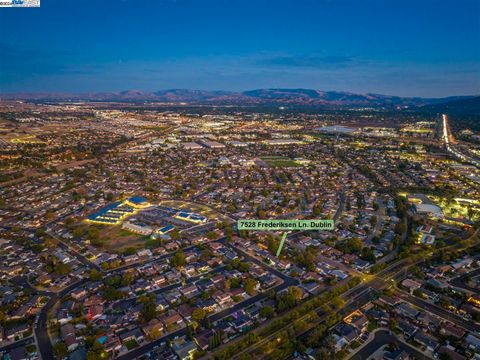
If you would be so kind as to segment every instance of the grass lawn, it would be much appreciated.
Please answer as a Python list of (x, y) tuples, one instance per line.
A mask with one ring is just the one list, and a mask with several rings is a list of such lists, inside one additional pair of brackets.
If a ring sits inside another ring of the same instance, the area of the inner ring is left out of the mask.
[(147, 130), (162, 132), (169, 128), (168, 127), (168, 126), (153, 125), (151, 126), (143, 126), (141, 127)]
[(442, 210), (446, 216), (454, 218), (462, 217), (469, 218), (468, 209), (472, 207), (473, 213), (472, 220), (479, 219), (480, 217), (480, 211), (477, 210), (480, 209), (480, 202), (475, 199), (467, 199), (468, 202), (465, 202), (453, 200), (449, 200), (446, 198), (433, 195), (427, 195), (429, 199), (435, 203), (442, 208)]
[(353, 350), (354, 349), (358, 348), (361, 345), (359, 341), (356, 340), (354, 341), (350, 344), (350, 346)]
[(139, 346), (138, 342), (134, 339), (130, 339), (132, 340), (129, 340), (124, 343), (125, 347), (129, 350), (131, 350)]
[(276, 156), (272, 156), (270, 157), (261, 157), (260, 159), (272, 167), (299, 167), (302, 165), (296, 161), (295, 160), (283, 157)]
[(374, 330), (378, 327), (378, 325), (376, 321), (369, 321), (367, 328), (368, 333), (369, 332), (372, 332)]

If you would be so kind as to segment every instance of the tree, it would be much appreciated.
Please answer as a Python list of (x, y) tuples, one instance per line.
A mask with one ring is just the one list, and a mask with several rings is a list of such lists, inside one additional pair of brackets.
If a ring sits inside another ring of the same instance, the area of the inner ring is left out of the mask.
[(208, 248), (201, 251), (200, 257), (202, 261), (206, 261), (210, 260), (213, 256), (213, 253), (211, 249)]
[(88, 229), (87, 233), (87, 237), (91, 240), (98, 240), (100, 235), (100, 233), (99, 229), (92, 227)]
[(336, 296), (331, 300), (332, 304), (332, 307), (335, 309), (340, 309), (345, 303), (345, 302), (340, 296)]
[(265, 307), (261, 308), (259, 313), (260, 317), (268, 319), (272, 318), (274, 315), (274, 311), (272, 307), (268, 306), (263, 306)]
[(150, 340), (154, 340), (159, 339), (162, 335), (163, 334), (161, 330), (158, 328), (154, 328), (148, 333), (148, 337)]
[(46, 235), (46, 233), (44, 229), (40, 228), (39, 228), (35, 231), (35, 235), (38, 237), (41, 237)]
[(247, 278), (244, 282), (244, 289), (249, 295), (253, 295), (255, 292), (255, 288), (257, 284), (257, 282), (255, 279), (251, 278)]
[(233, 237), (233, 230), (231, 226), (232, 225), (226, 224), (225, 227), (225, 233), (227, 242), (231, 242)]
[(199, 329), (200, 324), (196, 321), (192, 321), (189, 326), (190, 326), (194, 334), (195, 332), (196, 334), (198, 327)]
[(71, 217), (69, 217), (65, 220), (65, 224), (67, 228), (71, 228), (75, 222), (75, 218)]
[(199, 322), (205, 318), (206, 314), (205, 310), (204, 310), (200, 308), (197, 308), (193, 310), (192, 314), (192, 318), (194, 321)]
[(448, 308), (451, 306), (450, 301), (445, 297), (441, 297), (439, 302), (442, 307), (447, 309)]
[(293, 298), (296, 302), (300, 301), (301, 300), (303, 296), (303, 292), (302, 291), (299, 287), (295, 286), (290, 286), (287, 291)]
[(257, 214), (258, 218), (263, 219), (267, 218), (266, 217), (266, 213), (259, 205), (257, 209)]
[(213, 240), (217, 238), (217, 236), (216, 232), (212, 231), (210, 231), (206, 233), (206, 237), (210, 240)]
[(191, 326), (189, 324), (186, 329), (186, 336), (187, 340), (191, 340), (193, 339), (193, 335)]
[(361, 252), (360, 256), (363, 260), (371, 262), (375, 262), (375, 257), (373, 249), (372, 249), (368, 247), (364, 247), (361, 251)]
[(170, 238), (173, 240), (179, 240), (181, 236), (180, 237), (180, 233), (178, 229), (174, 229), (176, 230), (172, 230), (169, 234)]
[(314, 205), (312, 209), (312, 215), (315, 216), (320, 216), (322, 212), (322, 208), (321, 204), (318, 204), (318, 203)]
[(227, 290), (231, 288), (239, 288), (241, 284), (239, 278), (231, 277), (233, 278), (228, 278), (225, 283), (225, 286)]
[(472, 207), (468, 207), (467, 214), (467, 215), (470, 221), (471, 220), (472, 220), (474, 213), (475, 215), (475, 211)]
[(245, 262), (242, 262), (238, 259), (234, 259), (227, 265), (227, 269), (229, 270), (234, 269), (240, 270), (239, 271), (244, 273), (249, 271), (250, 267), (250, 264)]
[(404, 222), (400, 222), (396, 224), (394, 230), (396, 234), (401, 235), (407, 230), (407, 227), (405, 223)]
[(90, 277), (90, 281), (92, 281), (94, 282), (102, 280), (102, 273), (96, 269), (92, 269), (90, 272), (89, 277)]
[(309, 271), (314, 271), (315, 269), (314, 256), (312, 252), (307, 249), (307, 251), (303, 251), (298, 254), (295, 258), (295, 260), (296, 264), (305, 268)]
[(81, 227), (76, 227), (73, 231), (73, 236), (76, 238), (83, 236), (84, 232), (84, 229)]
[(108, 359), (109, 355), (106, 351), (100, 348), (96, 348), (88, 351), (86, 356), (86, 360), (93, 360), (104, 359)]
[(55, 273), (59, 275), (65, 275), (69, 273), (70, 271), (71, 270), (69, 265), (62, 262), (59, 262), (55, 267)]
[(135, 279), (135, 277), (133, 273), (131, 272), (125, 272), (122, 277), (121, 280), (121, 286), (129, 286)]
[(140, 315), (143, 321), (147, 322), (151, 320), (156, 317), (156, 305), (155, 301), (154, 296), (143, 296), (138, 300), (142, 303), (142, 307), (140, 311)]
[(64, 342), (60, 341), (59, 341), (53, 346), (54, 354), (55, 354), (57, 358), (62, 359), (68, 354), (68, 350), (66, 345)]
[(186, 258), (185, 254), (181, 251), (177, 251), (179, 252), (176, 252), (172, 258), (171, 257), (170, 265), (178, 268), (184, 266), (186, 263)]
[(324, 347), (321, 347), (317, 349), (315, 353), (315, 358), (319, 360), (329, 360), (333, 358), (332, 355), (328, 349)]
[(287, 310), (292, 308), (297, 304), (293, 295), (287, 292), (281, 295), (278, 299), (277, 303), (277, 307), (278, 311), (282, 311)]
[(221, 335), (217, 332), (215, 332), (211, 338), (209, 340), (209, 349), (213, 349), (217, 347), (221, 344)]
[(250, 267), (250, 264), (245, 262), (241, 262), (238, 264), (238, 268), (237, 268), (239, 271), (244, 273), (249, 271)]
[(359, 238), (355, 237), (354, 237), (347, 240), (345, 246), (345, 253), (351, 254), (352, 253), (357, 253), (361, 250), (363, 246), (363, 243)]
[(105, 286), (103, 289), (102, 294), (103, 298), (107, 301), (112, 301), (119, 300), (123, 298), (123, 293), (111, 286)]
[(31, 249), (34, 253), (38, 253), (37, 254), (42, 252), (44, 248), (44, 246), (40, 244), (33, 244), (31, 245)]
[(417, 297), (423, 298), (423, 292), (419, 289), (414, 289), (413, 291), (413, 295)]
[(269, 234), (267, 236), (268, 248), (270, 252), (270, 253), (275, 254), (278, 249), (279, 243), (278, 239), (276, 239), (273, 235)]
[(137, 251), (135, 247), (127, 247), (123, 252), (124, 255), (127, 256), (134, 255), (136, 252)]

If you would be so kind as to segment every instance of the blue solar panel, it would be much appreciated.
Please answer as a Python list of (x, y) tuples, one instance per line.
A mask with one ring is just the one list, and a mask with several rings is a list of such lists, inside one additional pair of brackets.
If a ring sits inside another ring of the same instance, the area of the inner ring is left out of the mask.
[(147, 202), (147, 199), (143, 197), (137, 196), (133, 196), (128, 199), (128, 200), (133, 203), (135, 204), (139, 204)]
[[(120, 213), (120, 214), (116, 211), (111, 211), (114, 210), (122, 209), (123, 207), (121, 202), (117, 201), (118, 202), (115, 202), (105, 206), (94, 213), (88, 216), (89, 221), (90, 220), (97, 220), (97, 218), (103, 217), (117, 219), (123, 216), (124, 215)], [(115, 221), (109, 221), (106, 219), (98, 219), (98, 221), (115, 223)], [(124, 211), (127, 212), (131, 212), (129, 211)]]
[(174, 229), (175, 227), (171, 225), (167, 225), (169, 226), (166, 226), (160, 229), (160, 232), (165, 233), (169, 231)]
[(198, 215), (191, 215), (190, 218), (194, 220), (205, 220), (206, 218), (202, 216)]

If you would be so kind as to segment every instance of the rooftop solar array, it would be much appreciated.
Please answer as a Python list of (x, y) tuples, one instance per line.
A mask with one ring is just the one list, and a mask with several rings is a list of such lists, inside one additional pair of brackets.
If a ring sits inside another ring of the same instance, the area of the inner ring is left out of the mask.
[(184, 220), (196, 222), (203, 222), (207, 221), (207, 218), (199, 214), (189, 211), (183, 210), (179, 210), (175, 216), (176, 217), (182, 220)]
[(172, 225), (168, 225), (164, 227), (159, 229), (157, 232), (161, 234), (165, 234), (169, 232), (170, 231), (171, 231), (176, 227)]
[(110, 224), (114, 224), (116, 223), (125, 217), (134, 213), (135, 209), (132, 207), (121, 202), (115, 202), (104, 207), (92, 214), (88, 216), (88, 220), (100, 223)]
[(134, 204), (140, 204), (147, 203), (148, 201), (146, 198), (138, 196), (133, 196), (129, 198), (128, 197), (128, 201)]

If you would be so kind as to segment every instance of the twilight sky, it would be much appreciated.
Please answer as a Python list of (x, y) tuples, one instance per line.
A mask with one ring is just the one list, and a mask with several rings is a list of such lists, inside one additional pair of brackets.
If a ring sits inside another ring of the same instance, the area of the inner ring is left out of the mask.
[(425, 96), (436, 97), (452, 95), (480, 94), (480, 0), (41, 0), (41, 8), (0, 8), (0, 92), (88, 92), (139, 89), (149, 91), (173, 88), (220, 90), (244, 90), (275, 87), (349, 91), (363, 93), (369, 92), (405, 96)]

